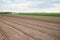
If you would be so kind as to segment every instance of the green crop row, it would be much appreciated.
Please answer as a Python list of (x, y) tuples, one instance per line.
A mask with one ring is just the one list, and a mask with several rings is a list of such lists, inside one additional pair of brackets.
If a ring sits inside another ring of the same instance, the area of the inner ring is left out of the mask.
[(19, 15), (27, 15), (38, 16), (51, 16), (60, 17), (60, 13), (19, 13)]
[(37, 16), (49, 16), (60, 17), (60, 13), (18, 13), (6, 12), (0, 12), (0, 14), (10, 14), (13, 15), (11, 14), (16, 15), (18, 14), (19, 15), (26, 15)]
[(0, 12), (0, 14), (12, 14), (12, 12)]

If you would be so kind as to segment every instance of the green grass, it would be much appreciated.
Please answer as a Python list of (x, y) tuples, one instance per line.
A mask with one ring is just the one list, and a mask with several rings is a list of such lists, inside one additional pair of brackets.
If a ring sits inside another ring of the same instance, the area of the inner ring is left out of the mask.
[[(24, 15), (33, 16), (45, 16), (56, 17), (60, 17), (60, 13), (14, 13), (13, 15), (18, 15), (16, 14), (20, 15)], [(11, 14), (12, 15), (12, 12), (0, 12), (0, 14)]]
[(0, 12), (0, 14), (12, 14), (12, 12)]
[(19, 13), (19, 15), (26, 15), (37, 16), (51, 16), (56, 17), (60, 17), (60, 13)]

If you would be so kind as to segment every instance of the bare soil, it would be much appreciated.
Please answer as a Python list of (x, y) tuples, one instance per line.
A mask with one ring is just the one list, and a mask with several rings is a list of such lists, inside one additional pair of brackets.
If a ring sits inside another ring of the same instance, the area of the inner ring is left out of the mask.
[(29, 16), (25, 16), (19, 15), (21, 16), (17, 15), (0, 15), (0, 31), (1, 29), (0, 36), (0, 40), (60, 40), (60, 18), (56, 17), (43, 17)]

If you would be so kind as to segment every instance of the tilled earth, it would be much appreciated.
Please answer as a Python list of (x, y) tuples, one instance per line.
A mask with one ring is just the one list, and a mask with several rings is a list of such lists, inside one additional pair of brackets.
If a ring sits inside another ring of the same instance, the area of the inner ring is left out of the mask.
[(23, 16), (19, 15), (21, 16), (11, 15), (0, 15), (0, 31), (1, 29), (0, 34), (0, 40), (60, 40), (60, 18), (59, 18), (55, 17), (57, 18), (53, 17), (39, 17), (27, 16)]
[(8, 40), (5, 34), (1, 31), (0, 32), (0, 40)]

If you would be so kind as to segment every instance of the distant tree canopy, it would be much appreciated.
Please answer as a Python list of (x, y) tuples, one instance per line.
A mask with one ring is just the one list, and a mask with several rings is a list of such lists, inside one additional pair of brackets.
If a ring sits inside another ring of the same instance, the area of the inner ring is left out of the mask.
[(0, 14), (12, 14), (12, 12), (0, 12)]
[(0, 12), (0, 14), (6, 14), (17, 15), (26, 15), (37, 16), (51, 16), (60, 17), (60, 13), (43, 13), (45, 12), (39, 13), (21, 13), (9, 12)]

